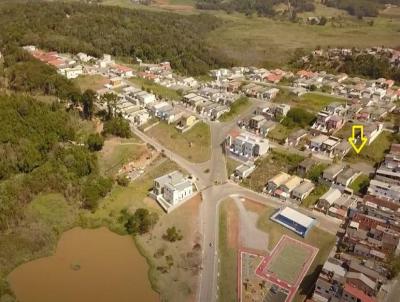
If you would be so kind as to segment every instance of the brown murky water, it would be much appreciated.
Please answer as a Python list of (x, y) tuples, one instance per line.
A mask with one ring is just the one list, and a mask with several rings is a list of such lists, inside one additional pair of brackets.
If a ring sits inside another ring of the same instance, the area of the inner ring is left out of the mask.
[(129, 302), (148, 302), (159, 301), (159, 295), (152, 290), (148, 278), (148, 266), (144, 257), (140, 255), (132, 239), (128, 236), (120, 236), (104, 228), (92, 230), (75, 228), (64, 233), (59, 241), (55, 255), (50, 257), (40, 259), (21, 265), (8, 276), (10, 284), (20, 302)]

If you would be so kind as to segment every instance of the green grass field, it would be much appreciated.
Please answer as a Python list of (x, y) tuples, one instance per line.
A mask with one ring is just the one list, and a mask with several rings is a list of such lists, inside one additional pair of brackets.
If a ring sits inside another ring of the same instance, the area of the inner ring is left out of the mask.
[(356, 178), (350, 185), (350, 189), (352, 189), (355, 194), (366, 193), (367, 188), (369, 184), (370, 180), (369, 176), (365, 175), (366, 174), (362, 174)]
[(282, 171), (290, 172), (296, 168), (298, 164), (305, 158), (296, 154), (280, 151), (274, 151), (266, 157), (256, 161), (256, 168), (252, 174), (248, 178), (243, 181), (243, 185), (252, 189), (258, 192), (261, 192), (268, 180), (277, 174)]
[(319, 198), (328, 191), (329, 188), (323, 185), (318, 185), (310, 194), (309, 196), (308, 196), (302, 201), (301, 206), (308, 208), (312, 208), (318, 201)]
[(149, 91), (162, 98), (170, 100), (174, 100), (178, 101), (181, 100), (181, 96), (178, 91), (168, 88), (158, 84), (153, 81), (145, 79), (139, 78), (130, 78), (129, 81), (138, 87), (144, 90)]
[(251, 104), (247, 97), (242, 97), (238, 99), (230, 106), (230, 111), (223, 114), (219, 119), (222, 122), (229, 122), (233, 120), (241, 114), (248, 108), (252, 105)]
[(307, 260), (310, 256), (310, 251), (304, 248), (302, 248), (292, 242), (287, 242), (284, 247), (271, 261), (268, 265), (268, 271), (275, 275), (278, 279), (284, 280), (291, 284), (294, 284), (300, 274), (303, 267)]
[(290, 133), (298, 129), (295, 128), (291, 129), (290, 129), (283, 125), (279, 123), (268, 133), (268, 138), (278, 142), (279, 143), (284, 143), (286, 138), (288, 137)]
[(104, 147), (98, 154), (100, 171), (106, 175), (114, 175), (125, 164), (132, 161), (138, 160), (142, 156), (148, 152), (146, 145), (136, 139), (121, 139), (113, 138), (106, 141)]
[(182, 134), (177, 130), (173, 124), (168, 124), (164, 122), (160, 122), (159, 124), (146, 132), (147, 135), (153, 137), (168, 149), (177, 153), (190, 161), (198, 163), (206, 161), (210, 158), (211, 148), (210, 149), (211, 141), (211, 136), (209, 126), (203, 122), (198, 123), (188, 131)]
[(313, 227), (307, 234), (306, 238), (294, 235), (294, 233), (288, 229), (270, 220), (271, 215), (277, 210), (272, 208), (264, 206), (256, 209), (259, 216), (257, 223), (257, 228), (269, 234), (269, 249), (272, 249), (276, 245), (283, 235), (287, 235), (301, 241), (311, 245), (319, 249), (319, 251), (304, 279), (295, 297), (294, 301), (304, 301), (306, 294), (310, 292), (318, 276), (319, 272), (317, 269), (318, 266), (323, 264), (328, 256), (331, 249), (335, 243), (335, 236), (322, 230), (317, 227)]
[(100, 89), (103, 88), (106, 83), (108, 83), (108, 79), (100, 75), (82, 75), (72, 81), (83, 91), (90, 89), (95, 91)]
[(345, 14), (342, 21), (336, 25), (314, 26), (270, 19), (255, 16), (247, 17), (238, 13), (228, 14), (218, 11), (217, 15), (225, 21), (224, 25), (209, 34), (209, 42), (224, 55), (237, 61), (238, 65), (250, 65), (281, 66), (286, 64), (296, 49), (301, 48), (308, 50), (314, 49), (318, 46), (325, 47), (331, 46), (354, 47), (369, 47), (377, 45), (383, 45), (395, 48), (400, 37), (400, 18), (389, 18), (382, 16), (374, 19), (374, 26), (368, 25), (367, 20), (358, 20)]
[(219, 212), (219, 237), (218, 248), (220, 261), (219, 268), (219, 276), (218, 280), (219, 292), (218, 301), (222, 302), (229, 301), (237, 301), (237, 247), (230, 245), (228, 241), (229, 232), (234, 231), (229, 228), (228, 216), (233, 214), (238, 210), (233, 205), (231, 200), (225, 200), (221, 202)]

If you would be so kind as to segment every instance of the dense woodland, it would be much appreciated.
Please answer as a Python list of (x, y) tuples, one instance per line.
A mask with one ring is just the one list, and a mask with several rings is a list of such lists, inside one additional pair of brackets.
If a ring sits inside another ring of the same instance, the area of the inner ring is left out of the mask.
[(104, 52), (112, 55), (133, 58), (138, 57), (145, 61), (155, 62), (165, 60), (171, 61), (173, 67), (181, 72), (195, 75), (206, 73), (210, 67), (230, 64), (207, 45), (205, 38), (206, 34), (219, 26), (221, 22), (217, 17), (205, 14), (186, 16), (176, 14), (126, 9), (118, 7), (107, 7), (94, 4), (90, 5), (79, 3), (18, 2), (6, 1), (0, 3), (0, 45), (25, 45), (32, 44), (48, 49), (72, 53), (83, 52), (96, 56), (101, 56)]
[(345, 10), (351, 15), (356, 16), (360, 18), (365, 17), (374, 17), (378, 16), (380, 9), (384, 8), (384, 4), (388, 4), (389, 3), (399, 5), (400, 1), (398, 0), (322, 0), (321, 2), (327, 6)]
[(196, 0), (196, 7), (200, 9), (209, 10), (217, 10), (219, 9), (224, 10), (229, 13), (235, 11), (243, 13), (249, 15), (255, 13), (261, 16), (273, 16), (277, 14), (277, 10), (273, 7), (278, 4), (291, 4), (287, 9), (291, 11), (291, 15), (294, 15), (298, 12), (310, 11), (314, 11), (315, 6), (312, 0), (232, 0), (228, 1), (222, 0)]

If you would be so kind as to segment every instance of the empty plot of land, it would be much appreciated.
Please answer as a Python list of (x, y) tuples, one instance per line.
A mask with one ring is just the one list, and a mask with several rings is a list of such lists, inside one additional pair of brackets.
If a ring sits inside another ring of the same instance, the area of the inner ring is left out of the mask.
[(177, 130), (173, 124), (168, 124), (164, 122), (160, 122), (158, 125), (147, 131), (147, 135), (152, 136), (164, 146), (168, 149), (179, 154), (189, 160), (198, 163), (206, 161), (210, 158), (211, 148), (210, 149), (211, 139), (210, 129), (208, 125), (202, 122), (198, 123), (188, 131), (182, 134)]

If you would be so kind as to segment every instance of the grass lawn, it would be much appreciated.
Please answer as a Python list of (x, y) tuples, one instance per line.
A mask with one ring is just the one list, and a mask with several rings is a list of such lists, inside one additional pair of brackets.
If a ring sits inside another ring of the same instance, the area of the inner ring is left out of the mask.
[(259, 214), (259, 218), (257, 222), (257, 228), (269, 234), (269, 249), (271, 250), (278, 242), (283, 235), (287, 235), (318, 248), (320, 249), (314, 261), (300, 286), (296, 295), (294, 301), (304, 301), (306, 295), (309, 293), (317, 278), (320, 270), (335, 242), (335, 236), (328, 233), (314, 226), (309, 232), (305, 238), (300, 237), (288, 229), (270, 220), (270, 216), (277, 210), (269, 207), (258, 205), (254, 205), (254, 203), (247, 201), (245, 206)]
[(362, 160), (375, 165), (381, 162), (384, 158), (386, 152), (388, 152), (393, 141), (393, 137), (391, 133), (386, 131), (383, 131), (370, 145), (366, 145), (358, 155), (352, 148), (345, 158), (346, 159), (352, 162), (356, 162), (357, 161)]
[(159, 124), (146, 132), (146, 134), (153, 137), (168, 149), (176, 153), (193, 162), (198, 163), (206, 161), (210, 159), (211, 147), (210, 149), (211, 141), (211, 136), (209, 126), (202, 122), (198, 123), (188, 131), (182, 134), (176, 129), (174, 124), (168, 124), (164, 122), (160, 122)]
[(316, 93), (311, 92), (306, 94), (302, 95), (297, 103), (296, 101), (296, 106), (313, 112), (317, 112), (319, 111), (328, 105), (335, 102), (341, 103), (345, 103), (347, 101), (346, 100), (342, 98), (338, 98), (333, 96), (323, 95)]
[(174, 100), (178, 101), (181, 100), (181, 94), (176, 90), (171, 89), (158, 84), (151, 80), (139, 78), (140, 77), (135, 77), (137, 78), (130, 78), (129, 81), (137, 86), (137, 87), (147, 91), (150, 91), (156, 95), (162, 98), (170, 100)]
[(289, 134), (298, 129), (290, 129), (283, 125), (279, 123), (267, 134), (268, 138), (278, 142), (279, 143), (284, 143)]
[(252, 105), (247, 97), (240, 97), (240, 98), (235, 101), (235, 102), (231, 104), (230, 109), (230, 111), (223, 114), (219, 119), (222, 122), (229, 122), (233, 120), (240, 115), (244, 111)]
[(112, 138), (107, 140), (106, 140), (102, 150), (98, 154), (100, 170), (103, 174), (110, 175), (116, 174), (121, 167), (128, 162), (135, 161), (146, 155), (149, 151), (145, 144), (139, 141), (136, 138), (130, 139)]
[(299, 155), (287, 152), (281, 151), (276, 151), (274, 150), (266, 157), (256, 161), (256, 168), (252, 174), (248, 178), (243, 181), (243, 185), (250, 188), (255, 191), (261, 192), (268, 180), (277, 174), (281, 171), (292, 172), (297, 166), (305, 157)]
[(100, 75), (82, 75), (72, 81), (83, 91), (90, 89), (95, 91), (105, 87), (103, 86), (110, 81), (106, 78)]
[(238, 210), (231, 200), (225, 200), (221, 202), (219, 210), (219, 236), (218, 249), (220, 261), (219, 268), (219, 279), (218, 277), (219, 292), (218, 301), (224, 302), (227, 301), (237, 301), (237, 255), (238, 249), (237, 242), (230, 240), (232, 233), (237, 234), (237, 230), (235, 230), (235, 225), (231, 222), (237, 218)]
[(310, 194), (310, 195), (303, 200), (301, 204), (304, 207), (308, 208), (312, 208), (317, 202), (319, 198), (329, 190), (330, 189), (326, 186), (322, 185), (318, 185)]
[(241, 164), (240, 162), (235, 160), (228, 156), (226, 158), (226, 165), (228, 178), (233, 173), (236, 168), (237, 167)]
[(318, 46), (325, 48), (329, 46), (334, 47), (358, 47), (363, 48), (378, 45), (384, 45), (390, 47), (396, 47), (400, 36), (398, 29), (400, 24), (400, 18), (393, 19), (384, 17), (374, 18), (374, 26), (368, 25), (367, 20), (358, 20), (354, 17), (346, 16), (345, 12), (340, 25), (333, 25), (329, 23), (324, 26), (315, 26), (276, 20), (260, 17), (253, 15), (249, 17), (237, 13), (227, 14), (223, 12), (217, 12), (216, 14), (225, 21), (223, 25), (209, 34), (209, 42), (224, 55), (237, 61), (237, 65), (245, 64), (247, 66), (255, 65), (274, 66), (282, 66), (290, 59), (294, 51), (298, 48), (309, 50), (314, 49)]
[(367, 188), (369, 184), (370, 180), (369, 176), (365, 175), (366, 174), (361, 174), (351, 183), (349, 187), (352, 189), (355, 194), (359, 194), (362, 193), (362, 194), (366, 193)]

